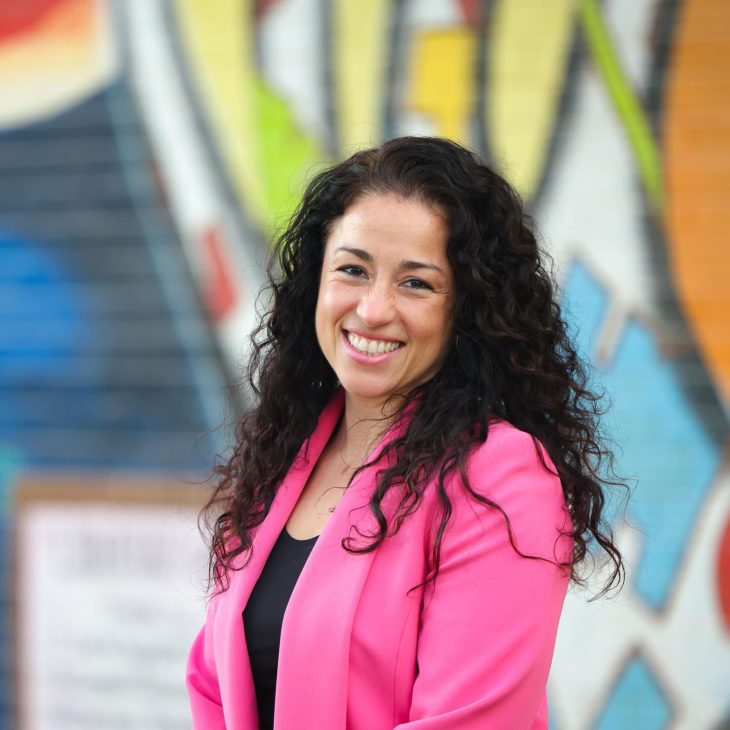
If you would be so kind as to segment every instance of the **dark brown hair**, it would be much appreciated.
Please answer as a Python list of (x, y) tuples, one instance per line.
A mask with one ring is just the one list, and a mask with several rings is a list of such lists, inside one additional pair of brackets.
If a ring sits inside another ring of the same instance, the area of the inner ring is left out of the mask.
[[(577, 581), (590, 543), (602, 552), (611, 568), (603, 591), (621, 583), (624, 565), (603, 514), (608, 487), (622, 487), (620, 480), (606, 478), (612, 455), (598, 437), (599, 397), (590, 390), (586, 371), (572, 343), (533, 232), (518, 196), (504, 179), (469, 150), (442, 138), (402, 137), (361, 152), (315, 176), (306, 188), (300, 207), (279, 240), (270, 278), (271, 304), (252, 337), (252, 354), (247, 379), (256, 403), (239, 421), (235, 448), (229, 459), (217, 469), (217, 485), (206, 511), (212, 525), (211, 577), (222, 590), (234, 558), (251, 549), (251, 532), (266, 516), (278, 487), (304, 440), (313, 432), (320, 413), (338, 386), (336, 376), (321, 352), (315, 335), (314, 318), (324, 246), (330, 227), (359, 196), (386, 192), (432, 205), (444, 215), (448, 225), (447, 255), (455, 280), (454, 342), (440, 370), (430, 381), (404, 396), (412, 403), (410, 424), (403, 435), (389, 442), (384, 453), (395, 453), (394, 465), (381, 471), (369, 505), (380, 527), (365, 545), (342, 541), (350, 552), (373, 551), (421, 502), (425, 487), (434, 475), (442, 517), (433, 547), (433, 568), (428, 581), (438, 574), (441, 540), (452, 510), (445, 483), (455, 471), (474, 499), (502, 509), (470, 488), (465, 466), (469, 452), (488, 437), (490, 421), (503, 418), (544, 445), (560, 477), (573, 524), (572, 577)], [(389, 524), (381, 507), (386, 493), (397, 486), (402, 496), (395, 524)]]

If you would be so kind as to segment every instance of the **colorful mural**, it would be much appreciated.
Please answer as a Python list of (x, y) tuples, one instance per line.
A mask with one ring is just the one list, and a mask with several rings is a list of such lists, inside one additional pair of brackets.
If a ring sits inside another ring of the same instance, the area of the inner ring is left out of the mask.
[(218, 445), (205, 439), (193, 457), (195, 434), (219, 424), (224, 382), (235, 379), (245, 348), (269, 240), (290, 214), (303, 182), (318, 166), (385, 138), (404, 133), (444, 134), (479, 150), (505, 173), (525, 198), (555, 263), (565, 305), (584, 353), (613, 405), (605, 430), (620, 448), (617, 469), (634, 480), (632, 500), (616, 526), (630, 567), (624, 591), (612, 599), (588, 603), (589, 591), (570, 592), (551, 679), (552, 726), (558, 730), (715, 730), (730, 720), (730, 470), (727, 457), (730, 386), (730, 256), (724, 245), (730, 184), (730, 120), (722, 101), (730, 97), (730, 5), (720, 0), (492, 0), (375, 0), (126, 0), (22, 0), (0, 15), (0, 385), (0, 485), (28, 468), (201, 469)]

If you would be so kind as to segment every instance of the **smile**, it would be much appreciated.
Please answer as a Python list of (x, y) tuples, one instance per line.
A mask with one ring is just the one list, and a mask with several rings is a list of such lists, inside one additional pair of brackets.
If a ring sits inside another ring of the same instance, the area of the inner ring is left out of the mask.
[(351, 332), (347, 332), (346, 335), (349, 342), (357, 351), (365, 355), (373, 356), (391, 352), (401, 347), (402, 343), (395, 341), (389, 341), (370, 339), (357, 335)]

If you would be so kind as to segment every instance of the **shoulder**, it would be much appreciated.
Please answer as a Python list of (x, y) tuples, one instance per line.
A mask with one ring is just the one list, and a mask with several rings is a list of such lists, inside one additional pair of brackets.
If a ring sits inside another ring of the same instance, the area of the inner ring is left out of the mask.
[(512, 469), (520, 468), (532, 473), (537, 470), (553, 475), (553, 484), (560, 482), (556, 469), (545, 448), (536, 438), (505, 421), (495, 421), (489, 424), (489, 431), (485, 441), (472, 449), (469, 458), (469, 467), (477, 476), (480, 471), (488, 472), (489, 470), (508, 467)]
[(511, 534), (517, 548), (524, 554), (538, 555), (563, 562), (569, 559), (572, 543), (563, 535), (570, 532), (571, 524), (560, 478), (547, 452), (537, 439), (504, 421), (498, 421), (490, 424), (487, 440), (472, 450), (468, 458), (466, 472), (468, 488), (461, 481), (452, 488), (450, 496), (463, 520), (475, 520)]

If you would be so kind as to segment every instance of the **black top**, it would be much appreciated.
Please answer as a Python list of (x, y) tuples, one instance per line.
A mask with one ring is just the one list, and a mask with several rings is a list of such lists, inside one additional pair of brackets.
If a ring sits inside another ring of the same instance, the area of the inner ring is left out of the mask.
[(273, 724), (276, 677), (281, 629), (285, 610), (299, 575), (317, 539), (295, 540), (283, 529), (268, 558), (261, 574), (253, 589), (243, 613), (243, 619), (247, 646), (256, 693), (259, 716), (260, 730), (272, 730)]

